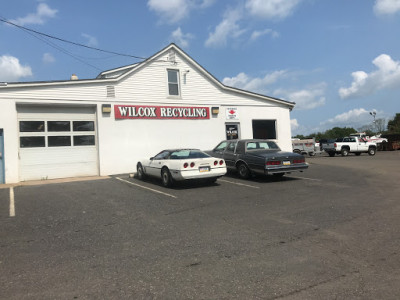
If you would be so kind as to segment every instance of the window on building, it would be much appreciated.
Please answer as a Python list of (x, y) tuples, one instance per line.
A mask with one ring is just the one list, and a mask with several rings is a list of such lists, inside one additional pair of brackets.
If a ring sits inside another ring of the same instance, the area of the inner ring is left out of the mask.
[(276, 129), (276, 120), (253, 120), (252, 122), (253, 134), (253, 138), (256, 139), (275, 139), (277, 138)]
[(74, 141), (74, 146), (90, 146), (95, 145), (95, 136), (93, 135), (76, 135), (73, 137)]
[(19, 122), (20, 128), (20, 132), (44, 132), (45, 130), (45, 125), (44, 121), (21, 121)]
[(94, 131), (94, 122), (92, 121), (73, 121), (73, 131)]
[(179, 96), (179, 71), (177, 70), (167, 70), (168, 72), (168, 85), (169, 95), (174, 96)]
[(59, 132), (70, 131), (70, 121), (48, 121), (47, 123), (49, 133), (50, 132)]
[(48, 147), (54, 147), (67, 146), (71, 146), (71, 136), (49, 136), (48, 139)]
[(20, 148), (28, 148), (45, 147), (45, 137), (43, 136), (28, 136), (26, 137), (20, 137)]

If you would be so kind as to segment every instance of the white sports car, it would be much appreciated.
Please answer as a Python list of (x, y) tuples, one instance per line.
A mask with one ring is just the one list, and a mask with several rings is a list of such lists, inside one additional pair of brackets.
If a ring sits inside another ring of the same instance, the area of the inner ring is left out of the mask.
[(161, 178), (162, 184), (166, 187), (171, 187), (175, 181), (181, 181), (189, 179), (205, 179), (211, 183), (215, 182), (217, 178), (225, 175), (227, 171), (224, 159), (212, 157), (199, 149), (174, 149), (172, 150), (164, 150), (153, 157), (141, 161), (137, 163), (137, 176), (139, 179), (143, 179), (147, 176), (151, 176)]

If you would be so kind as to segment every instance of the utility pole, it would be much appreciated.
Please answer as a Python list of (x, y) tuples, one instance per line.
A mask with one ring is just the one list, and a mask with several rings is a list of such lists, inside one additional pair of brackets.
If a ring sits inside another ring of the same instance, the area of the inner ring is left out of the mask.
[(373, 118), (373, 124), (374, 132), (376, 135), (376, 112), (374, 111), (372, 112), (370, 112), (370, 114)]

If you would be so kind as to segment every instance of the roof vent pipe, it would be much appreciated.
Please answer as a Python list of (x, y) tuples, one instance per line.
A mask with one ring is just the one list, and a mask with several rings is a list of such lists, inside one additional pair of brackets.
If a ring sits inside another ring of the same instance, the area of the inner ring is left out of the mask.
[(73, 80), (78, 80), (78, 76), (76, 74), (72, 74), (70, 79)]

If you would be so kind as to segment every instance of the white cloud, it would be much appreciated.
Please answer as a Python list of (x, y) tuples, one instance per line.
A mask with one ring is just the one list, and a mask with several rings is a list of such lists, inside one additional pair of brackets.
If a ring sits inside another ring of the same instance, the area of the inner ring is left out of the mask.
[(45, 3), (39, 3), (36, 13), (31, 13), (24, 17), (18, 18), (14, 20), (11, 21), (11, 22), (21, 26), (32, 24), (43, 24), (50, 18), (54, 18), (58, 10), (54, 9), (52, 9)]
[(148, 0), (147, 4), (150, 10), (155, 11), (160, 17), (164, 21), (168, 23), (176, 23), (189, 16), (190, 12), (195, 9), (204, 9), (212, 5), (216, 0)]
[(264, 94), (268, 93), (267, 87), (270, 85), (287, 76), (287, 70), (279, 70), (265, 75), (264, 77), (258, 78), (253, 78), (242, 72), (237, 75), (237, 76), (229, 78), (230, 77), (225, 77), (222, 81), (225, 85), (234, 87), (254, 92)]
[(50, 53), (44, 53), (43, 58), (42, 56), (42, 61), (45, 63), (54, 63), (55, 61), (55, 60), (54, 56)]
[(327, 125), (341, 127), (354, 127), (356, 128), (361, 126), (372, 122), (372, 119), (369, 111), (368, 111), (363, 108), (359, 108), (357, 109), (353, 109), (347, 112), (345, 112), (325, 121), (320, 124), (323, 125)]
[(81, 36), (87, 39), (86, 45), (91, 47), (95, 47), (98, 46), (98, 42), (96, 38), (88, 34), (84, 33), (82, 33)]
[(191, 33), (184, 34), (179, 26), (175, 31), (172, 32), (171, 36), (171, 40), (180, 46), (184, 48), (188, 47), (189, 45), (189, 40), (192, 39), (193, 39), (193, 35), (189, 34)]
[(267, 35), (271, 35), (271, 37), (275, 38), (279, 37), (279, 33), (271, 29), (264, 29), (266, 30), (258, 31), (253, 31), (253, 32), (250, 38), (251, 41), (254, 41), (262, 36)]
[(210, 47), (219, 47), (226, 46), (228, 39), (232, 38), (236, 38), (242, 35), (246, 31), (241, 29), (238, 23), (243, 17), (242, 12), (239, 8), (234, 10), (228, 10), (224, 15), (223, 19), (216, 27), (214, 32), (210, 33), (208, 38), (205, 43), (205, 46)]
[(300, 0), (267, 0), (269, 1), (263, 0), (247, 0), (246, 7), (250, 14), (254, 16), (269, 20), (276, 20), (283, 19), (287, 17), (292, 14), (295, 9), (300, 2)]
[(290, 122), (291, 126), (291, 130), (294, 131), (298, 129), (299, 127), (299, 125), (297, 119), (291, 119)]
[(353, 81), (350, 87), (346, 88), (339, 88), (339, 94), (342, 99), (365, 96), (370, 95), (377, 91), (390, 88), (400, 88), (400, 61), (394, 61), (388, 54), (381, 54), (371, 62), (377, 67), (377, 70), (370, 73), (369, 74), (363, 71), (357, 71), (352, 73)]
[(0, 57), (0, 81), (5, 82), (18, 81), (20, 78), (25, 77), (32, 76), (32, 71), (30, 67), (21, 65), (18, 58), (12, 56), (4, 55)]
[(325, 105), (326, 100), (325, 95), (326, 83), (321, 83), (314, 86), (308, 87), (310, 88), (294, 91), (279, 89), (275, 90), (274, 93), (277, 97), (285, 99), (292, 102), (296, 103), (295, 110), (308, 110)]
[(373, 8), (376, 15), (391, 15), (396, 13), (400, 11), (400, 0), (376, 0)]

